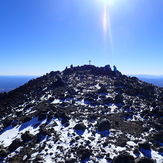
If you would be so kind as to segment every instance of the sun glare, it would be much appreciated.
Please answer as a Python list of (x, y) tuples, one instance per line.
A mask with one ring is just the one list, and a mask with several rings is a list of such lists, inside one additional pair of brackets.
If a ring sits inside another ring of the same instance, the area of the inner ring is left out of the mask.
[(103, 3), (107, 5), (113, 5), (114, 4), (116, 0), (98, 0), (98, 2)]
[(102, 0), (103, 2), (103, 10), (102, 23), (103, 29), (104, 39), (105, 45), (107, 41), (108, 38), (110, 42), (111, 51), (113, 52), (113, 48), (112, 33), (111, 28), (110, 15), (108, 10), (107, 12), (108, 7), (106, 6), (111, 5), (112, 5), (114, 1), (115, 0)]

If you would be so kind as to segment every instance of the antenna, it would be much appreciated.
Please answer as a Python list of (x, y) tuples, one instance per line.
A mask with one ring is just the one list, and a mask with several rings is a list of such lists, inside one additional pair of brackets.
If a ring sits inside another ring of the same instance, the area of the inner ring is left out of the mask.
[(89, 60), (89, 65), (91, 65), (91, 60)]

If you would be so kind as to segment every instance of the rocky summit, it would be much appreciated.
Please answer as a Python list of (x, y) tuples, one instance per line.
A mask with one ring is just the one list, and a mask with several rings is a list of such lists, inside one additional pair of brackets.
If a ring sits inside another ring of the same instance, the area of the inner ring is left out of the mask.
[(81, 66), (67, 68), (63, 71), (53, 71), (41, 77), (34, 79), (14, 90), (7, 93), (0, 93), (0, 162), (5, 163), (83, 163), (139, 163), (163, 163), (163, 88), (144, 82), (135, 77), (129, 77), (118, 71), (112, 71), (108, 66), (102, 67), (98, 67), (91, 65), (85, 65)]

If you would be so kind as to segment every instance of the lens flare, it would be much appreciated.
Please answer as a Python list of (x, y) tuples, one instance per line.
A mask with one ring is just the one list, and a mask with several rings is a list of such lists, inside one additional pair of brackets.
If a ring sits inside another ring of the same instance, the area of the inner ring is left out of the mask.
[(110, 0), (104, 0), (104, 4), (103, 15), (102, 22), (103, 20), (103, 26), (104, 40), (105, 45), (106, 47), (107, 38), (108, 38), (110, 42), (111, 51), (113, 54), (113, 44), (112, 35), (111, 24), (109, 12), (107, 10), (107, 6), (109, 1), (110, 3), (114, 1)]
[(103, 18), (103, 27), (104, 37), (106, 40), (107, 30), (107, 16), (106, 9), (106, 5), (104, 4)]

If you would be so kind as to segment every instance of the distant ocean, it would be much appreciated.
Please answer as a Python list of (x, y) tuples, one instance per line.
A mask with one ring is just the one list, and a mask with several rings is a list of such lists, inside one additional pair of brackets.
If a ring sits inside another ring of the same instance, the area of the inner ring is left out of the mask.
[(130, 76), (134, 76), (143, 81), (147, 82), (151, 84), (153, 84), (157, 86), (163, 87), (163, 76), (161, 75), (162, 76), (148, 75), (127, 75)]
[(25, 84), (26, 83), (30, 80), (39, 77), (37, 76), (0, 76), (0, 92), (8, 92), (16, 88)]

